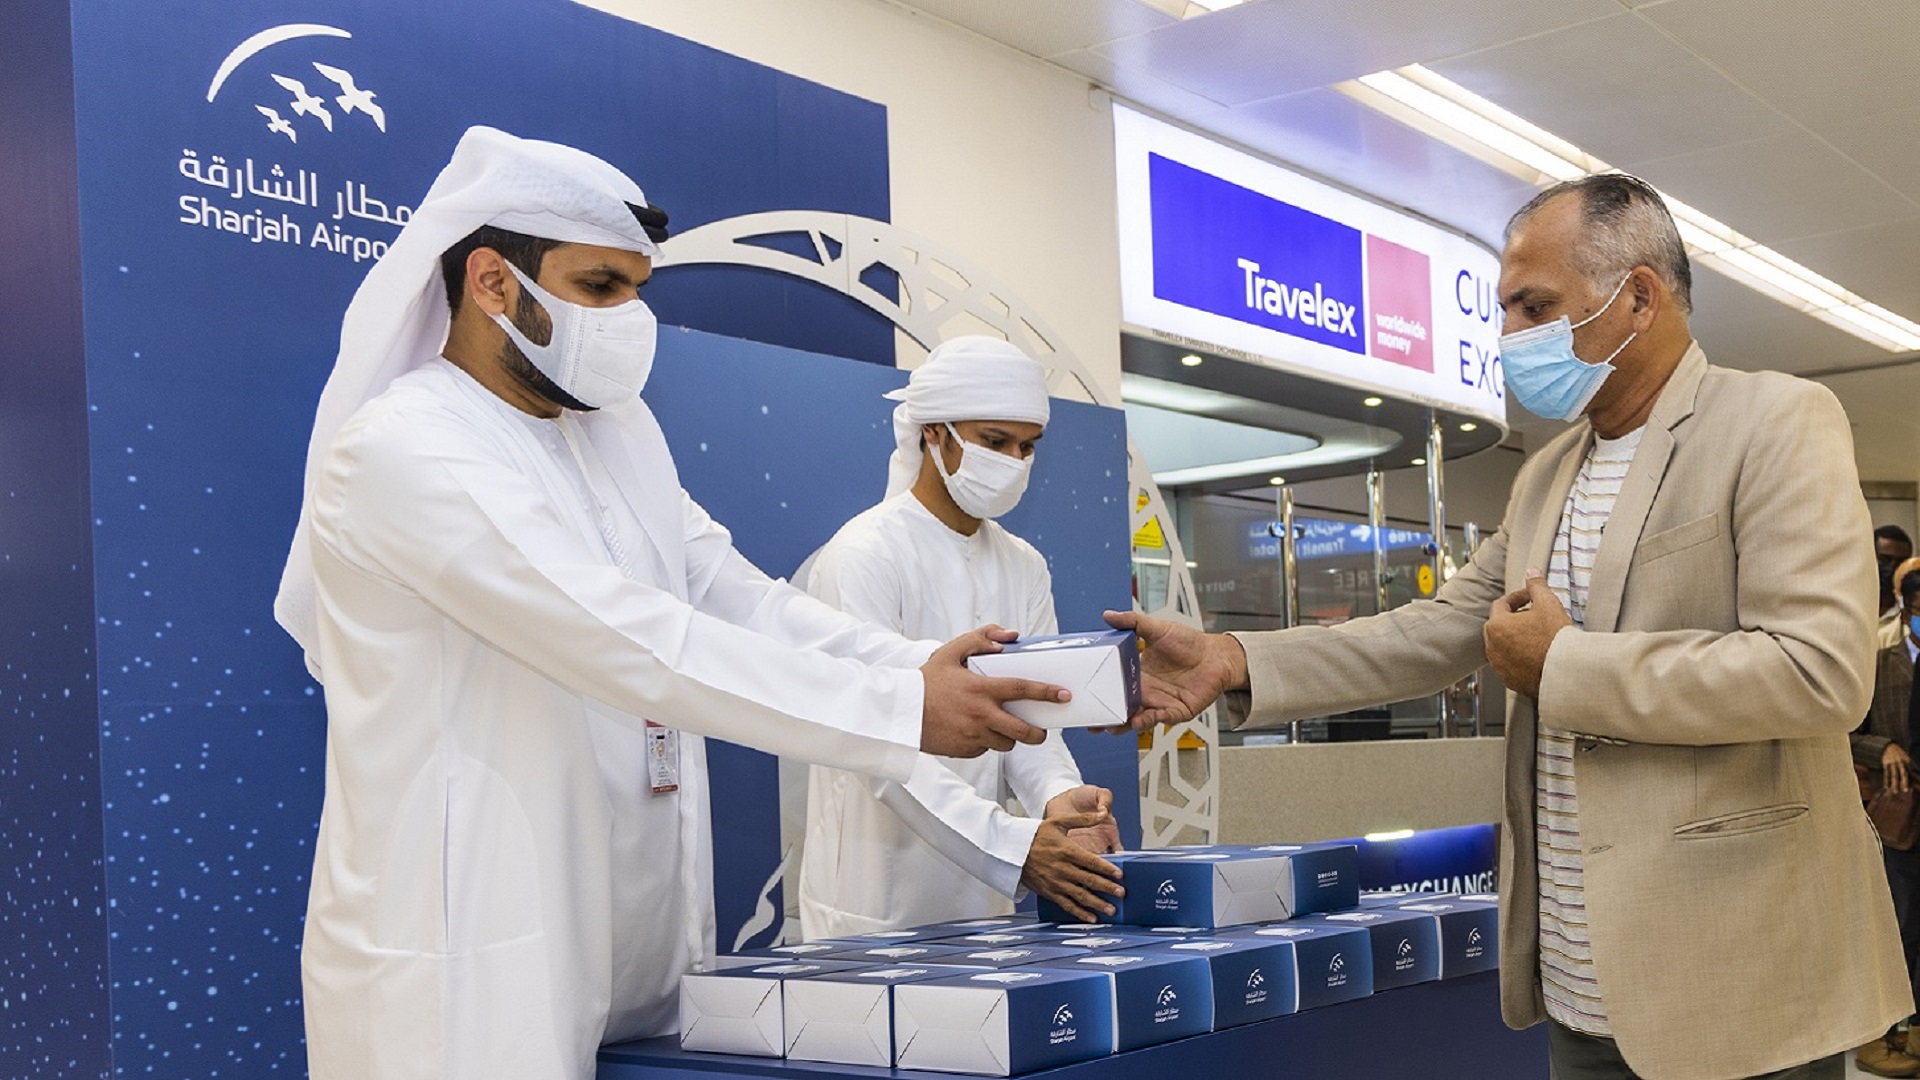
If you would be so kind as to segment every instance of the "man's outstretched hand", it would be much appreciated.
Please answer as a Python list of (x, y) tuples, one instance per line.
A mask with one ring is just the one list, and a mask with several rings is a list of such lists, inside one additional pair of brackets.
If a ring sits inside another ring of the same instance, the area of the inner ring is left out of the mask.
[(1073, 839), (1073, 835), (1112, 824), (1111, 814), (1103, 810), (1046, 817), (1040, 824), (1022, 871), (1020, 884), (1060, 905), (1077, 920), (1090, 923), (1116, 912), (1112, 901), (1123, 895), (1119, 868), (1090, 852)]
[(1140, 730), (1159, 724), (1182, 723), (1195, 717), (1225, 691), (1247, 686), (1246, 656), (1239, 642), (1228, 634), (1207, 634), (1197, 629), (1134, 612), (1107, 611), (1103, 616), (1111, 627), (1135, 631), (1144, 646), (1142, 657), (1142, 706), (1125, 727), (1108, 730)]
[(1002, 707), (1005, 702), (1015, 700), (1066, 702), (1072, 697), (1066, 689), (1033, 680), (982, 676), (965, 666), (968, 656), (999, 651), (1002, 644), (1017, 640), (1016, 632), (989, 625), (956, 638), (937, 650), (921, 668), (925, 684), (921, 749), (928, 754), (959, 758), (975, 757), (988, 750), (1008, 750), (1018, 743), (1039, 744), (1048, 733), (1014, 716)]
[(1068, 839), (1097, 855), (1121, 850), (1121, 840), (1116, 822), (1110, 814), (1113, 798), (1111, 790), (1096, 785), (1084, 784), (1065, 791), (1049, 800), (1045, 808), (1044, 817), (1050, 819), (1073, 815), (1090, 814), (1101, 815), (1102, 819), (1096, 826), (1074, 829), (1068, 833)]

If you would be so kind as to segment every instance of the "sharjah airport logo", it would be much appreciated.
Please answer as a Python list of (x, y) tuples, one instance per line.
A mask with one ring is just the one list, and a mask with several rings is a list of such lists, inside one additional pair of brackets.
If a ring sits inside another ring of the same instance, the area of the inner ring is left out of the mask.
[(1058, 1007), (1053, 1015), (1053, 1022), (1056, 1027), (1063, 1027), (1071, 1022), (1074, 1017), (1069, 1005), (1064, 1003)]
[[(376, 102), (376, 91), (359, 86), (355, 74), (346, 69), (310, 60), (307, 68), (294, 65), (266, 72), (270, 81), (262, 80), (255, 92), (266, 96), (271, 103), (254, 102), (254, 109), (265, 119), (267, 130), (297, 144), (302, 128), (333, 133), (336, 128), (336, 108), (342, 128), (351, 123), (369, 123), (383, 134), (387, 128), (385, 109)], [(273, 46), (292, 40), (313, 37), (352, 38), (347, 30), (319, 24), (298, 23), (275, 26), (252, 35), (231, 51), (217, 68), (207, 90), (206, 101), (213, 102), (227, 82), (246, 61)], [(268, 93), (266, 87), (277, 84), (280, 93)], [(314, 90), (309, 91), (308, 79), (314, 80)]]
[(1339, 972), (1344, 970), (1345, 962), (1343, 955), (1335, 952), (1329, 964), (1329, 971), (1334, 972)]
[(1258, 968), (1254, 968), (1249, 975), (1247, 981), (1248, 988), (1257, 988), (1263, 986), (1265, 981), (1262, 971)]
[(1467, 939), (1469, 944), (1479, 944), (1482, 938), (1481, 932), (1477, 927), (1471, 929)]
[(1174, 896), (1177, 890), (1173, 880), (1163, 880), (1159, 885), (1157, 889), (1158, 894), (1163, 897), (1170, 897)]
[(1162, 1007), (1170, 1006), (1177, 1001), (1178, 995), (1170, 984), (1162, 987), (1156, 998), (1158, 1005)]
[(1409, 940), (1403, 938), (1398, 945), (1398, 952), (1400, 956), (1404, 958), (1409, 956), (1413, 953), (1413, 948)]

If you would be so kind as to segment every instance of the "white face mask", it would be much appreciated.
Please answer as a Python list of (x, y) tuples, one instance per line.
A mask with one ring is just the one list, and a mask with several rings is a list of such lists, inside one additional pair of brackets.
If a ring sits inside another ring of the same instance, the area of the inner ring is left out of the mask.
[(1028, 485), (1031, 461), (1011, 456), (965, 441), (949, 422), (945, 428), (962, 450), (961, 464), (951, 475), (947, 472), (940, 448), (931, 446), (927, 449), (950, 494), (961, 511), (974, 518), (994, 519), (1012, 510), (1018, 503)]
[(594, 308), (567, 302), (546, 291), (508, 261), (507, 265), (524, 289), (545, 309), (553, 329), (548, 345), (536, 345), (500, 313), (491, 316), (540, 372), (583, 404), (599, 409), (625, 404), (639, 395), (653, 366), (657, 339), (657, 319), (639, 297), (609, 308)]

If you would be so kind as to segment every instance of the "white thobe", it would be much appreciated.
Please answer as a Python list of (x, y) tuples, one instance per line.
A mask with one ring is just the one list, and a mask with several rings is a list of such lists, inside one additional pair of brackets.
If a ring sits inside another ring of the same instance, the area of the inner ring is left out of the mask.
[[(729, 535), (684, 494), (660, 443), (664, 515), (682, 534), (660, 538), (659, 512), (627, 507), (573, 415), (547, 421), (519, 412), (442, 359), (401, 377), (342, 427), (314, 481), (311, 522), (328, 724), (326, 786), (302, 952), (310, 1070), (316, 1080), (589, 1080), (600, 1043), (673, 1032), (678, 976), (713, 953), (710, 832), (702, 734), (904, 778), (917, 758), (924, 686), (916, 668), (933, 648), (870, 628), (764, 576), (733, 550)], [(654, 793), (642, 716), (681, 730), (678, 792)]]
[[(1040, 821), (1005, 811), (1002, 792), (1009, 787), (1029, 815), (1039, 815), (1051, 799), (1083, 782), (1059, 731), (1044, 742), (964, 760), (921, 755), (906, 784), (816, 764), (811, 770), (799, 902), (804, 937), (816, 938), (1008, 913)], [(946, 639), (993, 622), (1031, 636), (1057, 631), (1047, 562), (1031, 545), (989, 520), (970, 538), (943, 525), (909, 490), (854, 516), (811, 561), (803, 584), (811, 594), (844, 611), (909, 636)]]

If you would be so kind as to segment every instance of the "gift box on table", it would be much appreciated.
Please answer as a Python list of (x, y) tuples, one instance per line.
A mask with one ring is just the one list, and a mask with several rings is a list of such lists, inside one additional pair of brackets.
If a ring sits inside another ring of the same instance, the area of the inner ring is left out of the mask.
[(1039, 967), (1102, 972), (1111, 980), (1116, 1052), (1209, 1032), (1213, 1023), (1213, 981), (1210, 964), (1202, 957), (1163, 950), (1093, 952), (1070, 959), (1045, 961)]
[(809, 959), (786, 961), (706, 972), (688, 972), (680, 981), (680, 1040), (682, 1049), (770, 1057), (784, 1056), (785, 1038), (782, 985), (785, 980), (862, 968), (861, 964)]
[(888, 1067), (894, 1062), (893, 995), (896, 985), (949, 977), (959, 973), (956, 969), (920, 965), (875, 967), (822, 973), (812, 977), (788, 979), (782, 983), (785, 1022), (786, 1056), (796, 1060)]
[(1030, 966), (896, 985), (893, 994), (897, 1068), (1003, 1076), (1100, 1057), (1114, 1052), (1111, 981), (1099, 973), (1042, 969)]
[(969, 668), (988, 676), (1030, 679), (1060, 686), (1070, 691), (1073, 699), (1066, 703), (1019, 700), (1004, 703), (1007, 711), (1034, 726), (1048, 728), (1124, 725), (1140, 707), (1140, 657), (1137, 637), (1132, 631), (1109, 630), (1087, 633), (1025, 638), (1002, 647), (1001, 652), (977, 654), (968, 658)]

